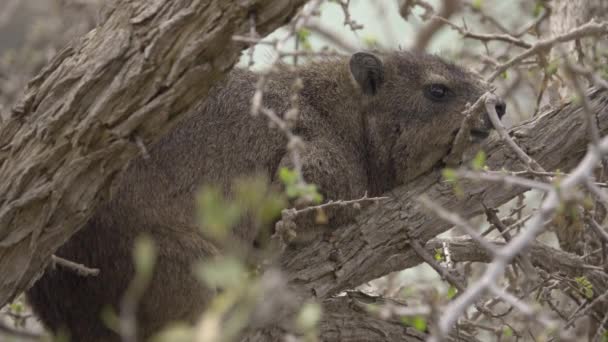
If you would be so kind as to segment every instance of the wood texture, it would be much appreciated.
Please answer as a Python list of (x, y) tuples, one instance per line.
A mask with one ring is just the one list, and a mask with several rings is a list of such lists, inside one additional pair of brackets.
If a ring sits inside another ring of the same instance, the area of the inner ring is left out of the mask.
[[(330, 238), (319, 238), (305, 247), (286, 251), (282, 258), (283, 267), (289, 275), (291, 283), (303, 294), (311, 294), (317, 298), (324, 299), (386, 274), (413, 266), (418, 263), (416, 254), (408, 243), (411, 236), (424, 242), (449, 229), (450, 225), (424, 210), (417, 200), (423, 194), (445, 208), (467, 218), (481, 214), (483, 210), (482, 203), (490, 207), (500, 206), (527, 189), (516, 187), (505, 187), (501, 184), (464, 181), (459, 184), (465, 193), (460, 198), (455, 195), (451, 185), (442, 181), (440, 170), (436, 170), (417, 179), (411, 184), (400, 187), (386, 194), (390, 199), (366, 209), (357, 217), (355, 223), (334, 229)], [(588, 137), (586, 132), (584, 113), (576, 106), (571, 104), (562, 108), (552, 111), (512, 129), (511, 133), (520, 145), (547, 170), (568, 170), (577, 163), (586, 150)], [(487, 154), (487, 164), (491, 170), (505, 169), (513, 171), (524, 170), (511, 150), (494, 136), (481, 147)], [(608, 133), (608, 92), (595, 90), (591, 94), (591, 101), (602, 136)]]
[(232, 68), (244, 46), (231, 41), (232, 35), (248, 33), (250, 13), (255, 13), (258, 33), (265, 34), (285, 23), (305, 0), (242, 0), (238, 1), (162, 0), (122, 0), (114, 3), (106, 10), (103, 23), (77, 42), (61, 51), (45, 69), (31, 81), (25, 95), (6, 121), (0, 124), (0, 257), (0, 307), (27, 287), (36, 278), (50, 259), (50, 255), (86, 221), (97, 203), (107, 195), (113, 181), (129, 160), (141, 152), (138, 141), (148, 146), (169, 129), (186, 113), (205, 97), (209, 87)]

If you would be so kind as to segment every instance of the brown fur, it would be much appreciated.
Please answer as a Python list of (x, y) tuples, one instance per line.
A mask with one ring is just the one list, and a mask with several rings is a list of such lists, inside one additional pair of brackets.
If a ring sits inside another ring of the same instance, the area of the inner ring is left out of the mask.
[[(145, 337), (172, 320), (195, 320), (214, 292), (199, 285), (190, 272), (192, 263), (215, 253), (214, 248), (202, 237), (193, 220), (193, 196), (201, 184), (217, 184), (228, 191), (233, 179), (244, 174), (261, 173), (275, 181), (278, 167), (290, 164), (286, 151), (286, 139), (280, 131), (270, 128), (265, 117), (250, 117), (249, 112), (257, 76), (249, 71), (234, 70), (222, 84), (214, 89), (205, 103), (150, 149), (148, 160), (141, 157), (129, 164), (111, 201), (98, 209), (87, 225), (56, 253), (60, 256), (101, 270), (99, 277), (82, 277), (60, 268), (48, 271), (28, 292), (28, 298), (45, 325), (53, 331), (69, 329), (73, 341), (118, 341), (118, 337), (100, 322), (99, 313), (107, 305), (117, 312), (122, 295), (133, 275), (131, 252), (135, 237), (144, 232), (150, 234), (159, 246), (159, 260), (151, 285), (138, 308), (139, 334)], [(461, 121), (465, 103), (475, 101), (486, 89), (483, 83), (472, 74), (431, 55), (404, 52), (381, 54), (382, 65), (376, 65), (380, 60), (363, 54), (351, 70), (348, 59), (333, 59), (300, 67), (295, 71), (284, 71), (272, 77), (265, 91), (264, 104), (283, 114), (289, 107), (289, 97), (294, 78), (299, 75), (305, 84), (299, 98), (300, 116), (294, 132), (306, 141), (306, 149), (302, 156), (304, 175), (308, 182), (317, 184), (327, 199), (351, 199), (361, 197), (366, 191), (371, 195), (378, 195), (412, 179), (436, 166), (447, 152)], [(446, 101), (434, 102), (424, 96), (424, 88), (437, 81), (449, 87), (451, 94)], [(252, 242), (256, 233), (242, 224), (234, 233), (245, 242)], [(478, 128), (490, 129), (486, 119)]]

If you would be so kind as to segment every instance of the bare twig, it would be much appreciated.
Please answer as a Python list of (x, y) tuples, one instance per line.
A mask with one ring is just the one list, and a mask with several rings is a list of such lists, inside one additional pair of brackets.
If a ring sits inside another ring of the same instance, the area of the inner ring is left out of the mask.
[(96, 268), (91, 268), (81, 264), (59, 257), (53, 254), (51, 257), (53, 265), (58, 265), (75, 272), (77, 274), (84, 277), (89, 276), (95, 276), (99, 274), (100, 270)]
[(550, 219), (561, 202), (560, 193), (568, 193), (592, 176), (592, 171), (603, 155), (608, 153), (608, 138), (603, 138), (598, 146), (591, 146), (584, 158), (568, 177), (561, 182), (559, 190), (555, 189), (551, 191), (543, 202), (539, 210), (532, 218), (527, 229), (515, 237), (504, 247), (497, 251), (495, 259), (488, 267), (480, 279), (467, 289), (464, 293), (449, 304), (445, 309), (438, 323), (439, 335), (431, 337), (431, 341), (436, 341), (446, 335), (461, 314), (486, 290), (496, 282), (504, 273), (506, 267), (512, 260), (529, 246), (543, 229), (546, 221)]
[(478, 33), (472, 32), (465, 28), (457, 25), (446, 19), (438, 16), (436, 18), (457, 31), (464, 37), (473, 39), (478, 40), (483, 42), (498, 41), (506, 42), (522, 48), (529, 48), (533, 46), (531, 44), (520, 39), (505, 33), (503, 34), (492, 34)]
[(413, 45), (413, 50), (420, 51), (424, 51), (426, 47), (429, 43), (434, 35), (443, 27), (444, 23), (443, 21), (438, 19), (437, 17), (445, 18), (449, 18), (459, 10), (461, 6), (461, 0), (442, 0), (442, 6), (437, 16), (434, 16), (427, 25), (420, 30)]
[(489, 94), (486, 98), (485, 105), (487, 113), (494, 127), (500, 136), (515, 153), (520, 160), (529, 168), (535, 171), (546, 172), (538, 162), (532, 158), (519, 147), (507, 132), (496, 111), (496, 106), (498, 103), (498, 99), (494, 94)]
[(491, 75), (486, 79), (490, 82), (493, 81), (506, 70), (533, 55), (551, 48), (554, 45), (558, 43), (562, 43), (589, 36), (595, 36), (604, 34), (608, 34), (608, 22), (598, 22), (593, 19), (591, 21), (573, 30), (562, 35), (538, 41), (530, 48), (506, 62), (499, 65)]

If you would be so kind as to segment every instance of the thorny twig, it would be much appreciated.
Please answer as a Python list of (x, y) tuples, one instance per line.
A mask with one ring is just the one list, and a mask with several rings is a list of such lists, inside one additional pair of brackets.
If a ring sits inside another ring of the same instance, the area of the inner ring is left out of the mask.
[(493, 262), (489, 264), (486, 270), (478, 281), (472, 284), (463, 294), (447, 305), (442, 316), (439, 320), (438, 325), (439, 330), (438, 335), (433, 336), (429, 341), (436, 341), (447, 335), (456, 321), (462, 314), (480, 295), (491, 287), (504, 274), (506, 267), (515, 257), (528, 248), (538, 234), (542, 232), (545, 224), (551, 218), (561, 202), (561, 194), (569, 193), (592, 176), (592, 172), (595, 166), (608, 151), (608, 137), (602, 139), (597, 146), (591, 146), (584, 158), (568, 177), (561, 182), (560, 188), (551, 190), (542, 204), (539, 210), (531, 219), (527, 229), (523, 231), (504, 247), (496, 251)]

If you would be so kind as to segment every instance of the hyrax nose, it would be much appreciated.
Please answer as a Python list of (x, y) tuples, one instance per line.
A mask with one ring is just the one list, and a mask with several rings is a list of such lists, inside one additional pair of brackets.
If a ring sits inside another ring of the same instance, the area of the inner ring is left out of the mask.
[(504, 115), (506, 112), (506, 104), (503, 100), (499, 100), (495, 106), (496, 111), (499, 118), (501, 119)]

